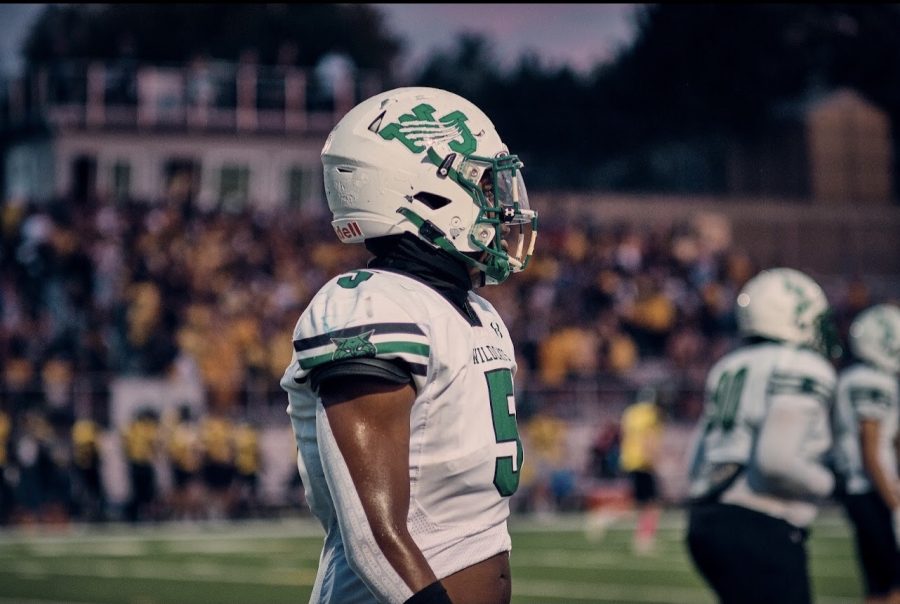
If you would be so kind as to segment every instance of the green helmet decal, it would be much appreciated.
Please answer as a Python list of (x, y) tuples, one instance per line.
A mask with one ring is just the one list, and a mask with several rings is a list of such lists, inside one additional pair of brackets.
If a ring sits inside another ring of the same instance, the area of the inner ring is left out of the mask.
[(398, 123), (389, 123), (378, 134), (386, 140), (398, 140), (414, 153), (423, 153), (427, 148), (418, 141), (427, 141), (433, 144), (446, 142), (451, 150), (464, 155), (471, 155), (477, 148), (477, 142), (466, 123), (468, 119), (466, 115), (457, 110), (437, 119), (434, 118), (435, 108), (423, 102), (412, 109), (412, 114), (403, 114), (398, 117)]
[(812, 301), (808, 298), (806, 293), (802, 287), (792, 281), (789, 276), (785, 275), (784, 278), (784, 285), (785, 289), (794, 295), (797, 299), (797, 303), (794, 312), (795, 321), (800, 322), (802, 316), (812, 303)]
[(881, 330), (881, 337), (879, 343), (885, 353), (891, 356), (900, 357), (900, 345), (897, 341), (894, 329), (884, 310), (879, 308), (875, 317), (877, 323)]

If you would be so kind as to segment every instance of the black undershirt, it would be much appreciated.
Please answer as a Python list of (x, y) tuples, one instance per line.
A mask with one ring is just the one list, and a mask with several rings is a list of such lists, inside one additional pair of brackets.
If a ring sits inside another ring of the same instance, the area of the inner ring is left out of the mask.
[(481, 322), (469, 303), (468, 294), (473, 287), (468, 267), (445, 252), (408, 233), (366, 240), (366, 247), (375, 256), (368, 264), (369, 268), (388, 270), (406, 275), (427, 285), (439, 293), (453, 305), (472, 326), (480, 326)]

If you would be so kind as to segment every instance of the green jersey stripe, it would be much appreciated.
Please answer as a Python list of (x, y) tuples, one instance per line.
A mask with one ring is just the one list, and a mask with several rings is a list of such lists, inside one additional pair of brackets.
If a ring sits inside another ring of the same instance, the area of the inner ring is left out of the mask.
[[(359, 355), (373, 357), (388, 354), (408, 354), (416, 356), (428, 357), (430, 353), (430, 347), (425, 344), (410, 342), (384, 342), (374, 344), (376, 350), (376, 354)], [(300, 367), (305, 370), (311, 369), (319, 365), (335, 360), (334, 351), (325, 354), (313, 356), (305, 358), (299, 357)]]
[(790, 388), (794, 388), (804, 392), (810, 392), (814, 391), (829, 394), (833, 391), (833, 386), (829, 386), (812, 377), (792, 376), (781, 374), (774, 374), (770, 380), (770, 387)]
[(868, 403), (875, 405), (889, 407), (891, 403), (889, 395), (885, 392), (876, 388), (850, 388), (848, 394), (852, 405), (857, 406)]
[(769, 382), (770, 387), (791, 388), (809, 392), (814, 391), (829, 393), (835, 389), (824, 384), (811, 380), (794, 381), (776, 380), (774, 379)]
[(332, 338), (343, 338), (357, 336), (373, 330), (375, 335), (400, 334), (426, 335), (416, 323), (374, 323), (350, 327), (293, 341), (294, 350), (298, 352), (327, 345), (332, 343)]
[(782, 384), (770, 383), (767, 392), (770, 395), (781, 395), (798, 394), (808, 396), (812, 396), (825, 403), (832, 395), (832, 391), (824, 388), (812, 388), (805, 384)]

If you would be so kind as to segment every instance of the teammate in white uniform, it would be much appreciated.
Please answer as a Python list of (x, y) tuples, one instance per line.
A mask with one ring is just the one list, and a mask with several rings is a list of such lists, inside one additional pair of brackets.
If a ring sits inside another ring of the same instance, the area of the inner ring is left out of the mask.
[(709, 372), (706, 387), (706, 408), (701, 421), (690, 466), (690, 510), (687, 540), (693, 562), (723, 603), (803, 604), (811, 601), (805, 548), (806, 528), (816, 515), (818, 502), (832, 492), (833, 476), (823, 463), (831, 444), (830, 415), (836, 378), (834, 369), (823, 354), (829, 347), (826, 335), (828, 304), (823, 291), (811, 278), (793, 269), (781, 268), (761, 272), (744, 286), (737, 299), (737, 318), (744, 344), (718, 361)]
[(898, 478), (895, 443), (898, 430), (898, 374), (900, 370), (900, 307), (881, 303), (864, 311), (851, 324), (849, 336), (850, 350), (856, 362), (842, 371), (838, 383), (834, 425), (835, 442), (834, 453), (835, 467), (843, 483), (843, 504), (855, 530), (857, 554), (866, 585), (866, 601), (871, 604), (900, 602), (900, 484)]
[(507, 151), (489, 119), (476, 107), (456, 94), (429, 88), (401, 88), (376, 95), (351, 110), (333, 130), (322, 151), (326, 193), (336, 234), (345, 243), (364, 242), (374, 257), (365, 268), (334, 277), (318, 292), (298, 321), (293, 334), (294, 356), (280, 383), (289, 395), (289, 411), (298, 447), (298, 464), (310, 507), (327, 531), (311, 602), (341, 604), (379, 602), (420, 604), (453, 602), (497, 604), (510, 602), (508, 499), (517, 488), (524, 453), (517, 431), (513, 390), (515, 355), (507, 328), (491, 304), (471, 290), (482, 285), (501, 282), (527, 265), (536, 237), (536, 213), (530, 210), (518, 159)]

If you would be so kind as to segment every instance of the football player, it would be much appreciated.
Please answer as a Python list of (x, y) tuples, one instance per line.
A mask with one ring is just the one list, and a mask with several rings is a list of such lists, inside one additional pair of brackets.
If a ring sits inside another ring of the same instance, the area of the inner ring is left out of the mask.
[(845, 510), (855, 529), (856, 549), (866, 588), (866, 603), (894, 603), (900, 602), (900, 484), (898, 480), (895, 445), (898, 431), (898, 387), (897, 376), (900, 371), (900, 307), (881, 303), (858, 314), (850, 326), (849, 337), (850, 351), (855, 362), (842, 371), (838, 381), (834, 427), (835, 442), (834, 451), (835, 468), (843, 483), (843, 502)]
[(517, 430), (513, 383), (517, 362), (508, 330), (492, 305), (472, 290), (483, 285), (499, 283), (525, 268), (533, 251), (538, 219), (529, 205), (518, 157), (509, 153), (488, 117), (469, 101), (444, 90), (416, 87), (385, 91), (357, 105), (334, 127), (322, 150), (325, 190), (335, 233), (343, 243), (363, 243), (374, 257), (365, 268), (335, 276), (316, 294), (293, 331), (294, 356), (280, 383), (289, 395), (289, 411), (298, 449), (298, 464), (310, 507), (327, 531), (311, 601), (329, 603), (507, 603), (510, 599), (508, 501), (518, 484), (524, 454)]
[(707, 377), (704, 409), (690, 466), (690, 505), (687, 541), (691, 557), (699, 571), (724, 603), (804, 604), (811, 601), (805, 544), (807, 528), (817, 513), (819, 501), (831, 493), (835, 479), (823, 460), (831, 445), (830, 414), (836, 380), (835, 371), (825, 354), (832, 351), (829, 307), (824, 292), (810, 277), (794, 269), (780, 268), (761, 272), (744, 286), (737, 297), (737, 316), (742, 345), (716, 362)]
[(660, 409), (656, 401), (657, 396), (655, 390), (649, 388), (639, 391), (636, 400), (624, 410), (621, 420), (622, 439), (621, 443), (620, 466), (628, 475), (632, 485), (632, 494), (636, 510), (636, 521), (632, 545), (634, 552), (640, 554), (648, 554), (654, 550), (659, 517), (661, 512), (659, 490), (657, 484), (656, 469), (661, 450), (663, 423)]

